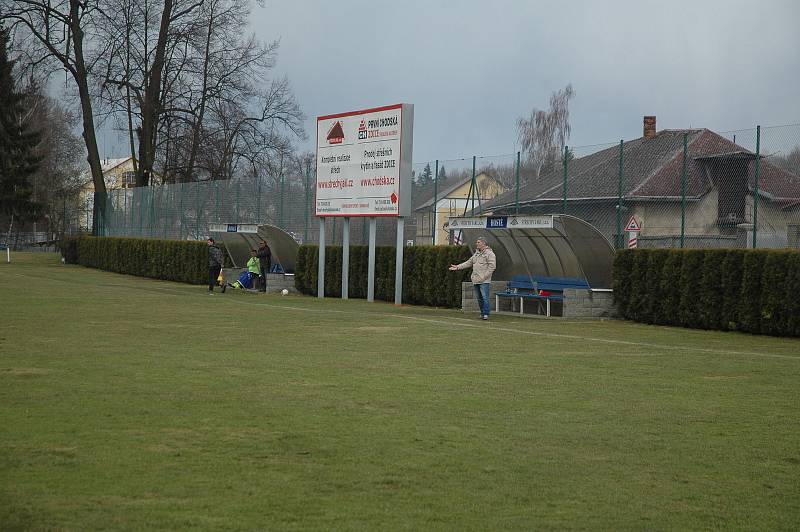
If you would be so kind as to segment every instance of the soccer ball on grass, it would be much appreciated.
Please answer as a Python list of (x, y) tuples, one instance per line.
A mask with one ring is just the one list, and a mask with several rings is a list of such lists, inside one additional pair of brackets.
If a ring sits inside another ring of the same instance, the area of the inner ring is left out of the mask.
[(287, 289), (283, 289), (281, 292), (282, 295), (285, 296), (289, 294), (289, 290)]

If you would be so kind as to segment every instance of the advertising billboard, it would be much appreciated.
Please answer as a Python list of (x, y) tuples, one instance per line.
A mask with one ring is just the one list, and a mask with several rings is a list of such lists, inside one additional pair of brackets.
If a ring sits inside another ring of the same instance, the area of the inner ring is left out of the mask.
[(317, 117), (317, 137), (315, 214), (322, 217), (337, 216), (345, 217), (372, 216), (409, 216), (411, 207), (411, 171), (413, 128), (413, 104), (399, 104), (389, 106), (326, 116)]

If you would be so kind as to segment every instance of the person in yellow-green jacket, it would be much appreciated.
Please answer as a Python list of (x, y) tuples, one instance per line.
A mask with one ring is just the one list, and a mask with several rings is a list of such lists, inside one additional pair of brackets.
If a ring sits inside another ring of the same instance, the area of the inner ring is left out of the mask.
[(257, 255), (257, 251), (254, 249), (250, 249), (250, 257), (246, 265), (248, 271), (250, 275), (250, 285), (246, 288), (256, 288), (256, 284), (258, 281), (260, 274), (260, 261)]
[(257, 255), (257, 251), (252, 248), (250, 252), (251, 256), (246, 265), (249, 272), (253, 274), (256, 278), (260, 276), (260, 261)]
[(251, 256), (246, 265), (249, 275), (250, 283), (246, 285), (241, 284), (245, 282), (245, 277), (242, 275), (239, 280), (228, 284), (233, 288), (243, 289), (246, 288), (251, 288), (258, 277), (260, 272), (260, 264), (259, 259), (256, 255), (256, 250), (251, 250)]

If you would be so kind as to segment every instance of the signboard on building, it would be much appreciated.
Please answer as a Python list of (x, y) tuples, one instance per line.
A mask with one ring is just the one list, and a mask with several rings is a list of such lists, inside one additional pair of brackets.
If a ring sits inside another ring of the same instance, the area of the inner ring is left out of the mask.
[(411, 209), (411, 171), (413, 128), (413, 104), (398, 104), (389, 106), (321, 117), (317, 118), (317, 171), (315, 209), (316, 216), (328, 217), (333, 216), (351, 217), (362, 216), (409, 216)]
[(449, 230), (477, 229), (553, 229), (553, 215), (543, 215), (541, 216), (501, 216), (479, 217), (453, 218), (449, 220)]
[(258, 224), (210, 224), (208, 229), (212, 232), (244, 233), (257, 233), (258, 229)]
[(485, 228), (487, 218), (483, 217), (474, 217), (470, 218), (450, 218), (448, 230), (473, 229)]

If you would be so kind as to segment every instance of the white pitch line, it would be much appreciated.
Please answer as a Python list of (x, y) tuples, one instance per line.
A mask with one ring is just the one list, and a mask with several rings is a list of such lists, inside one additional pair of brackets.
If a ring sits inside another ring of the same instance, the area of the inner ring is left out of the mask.
[[(389, 313), (378, 313), (382, 316), (398, 318), (435, 324), (439, 325), (458, 326), (474, 329), (489, 329), (493, 331), (544, 337), (603, 343), (636, 347), (642, 347), (675, 351), (684, 351), (714, 354), (733, 355), (800, 360), (800, 356), (718, 349), (700, 348), (689, 346), (678, 346), (602, 338), (569, 334), (528, 331), (502, 327), (491, 326), (485, 323), (462, 323), (468, 319), (455, 317), (449, 318), (427, 318)], [(259, 303), (229, 300), (240, 304), (270, 307), (285, 310), (293, 310), (302, 312), (360, 314), (354, 311), (311, 309), (266, 303)]]
[[(593, 337), (558, 333), (552, 333), (520, 330), (502, 327), (490, 327), (492, 331), (506, 332), (525, 335), (595, 342), (638, 347), (644, 347), (677, 351), (689, 351), (716, 354), (723, 354), (800, 360), (798, 356), (740, 351), (699, 348), (688, 346), (678, 346), (640, 342), (636, 342)], [(385, 314), (385, 315), (442, 324), (453, 325), (453, 321), (445, 321), (399, 315)], [(469, 327), (483, 328), (483, 324), (462, 324), (457, 324)]]

